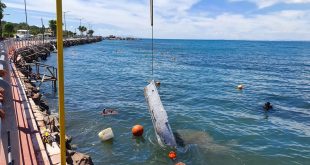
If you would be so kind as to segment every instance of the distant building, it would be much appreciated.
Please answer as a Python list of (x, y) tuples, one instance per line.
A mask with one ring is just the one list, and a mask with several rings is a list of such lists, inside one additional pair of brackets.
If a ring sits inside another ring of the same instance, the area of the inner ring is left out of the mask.
[(30, 35), (29, 30), (19, 29), (21, 30), (17, 30), (17, 32), (15, 36), (15, 38), (30, 38), (31, 37), (31, 33)]

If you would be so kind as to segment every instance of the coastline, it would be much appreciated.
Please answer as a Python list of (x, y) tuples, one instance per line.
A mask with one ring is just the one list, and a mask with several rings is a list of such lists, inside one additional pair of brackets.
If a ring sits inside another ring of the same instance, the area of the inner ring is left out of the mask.
[[(21, 89), (25, 94), (31, 107), (32, 112), (31, 113), (36, 124), (34, 130), (38, 130), (40, 133), (40, 137), (43, 144), (38, 145), (39, 150), (43, 150), (45, 148), (51, 164), (56, 164), (60, 163), (60, 150), (59, 145), (60, 145), (58, 116), (54, 115), (51, 115), (47, 101), (41, 98), (43, 96), (40, 92), (39, 86), (36, 85), (37, 82), (43, 83), (46, 81), (54, 81), (53, 85), (56, 91), (57, 72), (56, 75), (53, 68), (53, 73), (50, 77), (45, 75), (40, 75), (40, 72), (34, 73), (32, 71), (32, 67), (36, 62), (34, 61), (46, 60), (52, 51), (55, 51), (56, 41), (52, 41), (45, 43), (35, 41), (31, 41), (32, 45), (27, 46), (20, 43), (21, 41), (15, 41), (15, 43), (10, 42), (7, 46), (11, 59), (13, 71), (17, 76), (17, 78), (20, 83), (19, 85)], [(72, 138), (66, 134), (67, 163), (72, 164), (78, 164), (82, 163), (87, 164), (93, 164), (91, 157), (85, 154), (74, 151), (71, 145)], [(64, 41), (64, 47), (93, 43), (94, 42), (98, 42), (102, 40), (102, 37), (93, 37), (95, 38), (90, 38), (68, 39)], [(42, 66), (45, 67), (53, 67), (51, 66)], [(40, 161), (46, 163), (46, 159), (45, 161)], [(41, 146), (44, 144), (44, 147)]]

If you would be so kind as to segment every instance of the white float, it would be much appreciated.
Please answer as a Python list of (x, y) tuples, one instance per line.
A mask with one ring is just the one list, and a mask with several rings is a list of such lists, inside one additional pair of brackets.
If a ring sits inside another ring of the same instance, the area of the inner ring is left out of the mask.
[(111, 139), (115, 137), (114, 136), (113, 132), (111, 128), (106, 128), (108, 129), (105, 129), (98, 133), (99, 138), (103, 141), (106, 141)]

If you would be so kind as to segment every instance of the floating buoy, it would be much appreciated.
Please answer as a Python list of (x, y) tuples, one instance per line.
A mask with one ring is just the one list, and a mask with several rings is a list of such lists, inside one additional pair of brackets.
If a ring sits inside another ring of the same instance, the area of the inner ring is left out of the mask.
[(99, 138), (103, 141), (106, 141), (112, 139), (114, 136), (113, 132), (111, 128), (106, 128), (108, 129), (105, 129), (98, 133)]
[(132, 134), (135, 136), (142, 136), (142, 135), (144, 131), (144, 130), (143, 126), (139, 125), (136, 125), (132, 127)]
[(178, 163), (174, 165), (186, 165), (186, 164), (182, 162), (178, 162)]
[(155, 84), (156, 87), (160, 87), (161, 84), (160, 81), (156, 81)]
[(172, 158), (172, 160), (176, 159), (177, 155), (176, 152), (172, 151), (170, 151), (168, 155), (171, 160)]
[(237, 86), (238, 91), (239, 90), (241, 90), (245, 87), (241, 84)]

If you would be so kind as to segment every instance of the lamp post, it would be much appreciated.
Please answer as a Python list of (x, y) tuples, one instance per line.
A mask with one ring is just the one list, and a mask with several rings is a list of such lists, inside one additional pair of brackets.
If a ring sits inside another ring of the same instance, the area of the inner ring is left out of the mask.
[(70, 12), (71, 11), (67, 11), (63, 12), (64, 14), (64, 19), (65, 31), (68, 38), (68, 33), (66, 29), (66, 13)]

